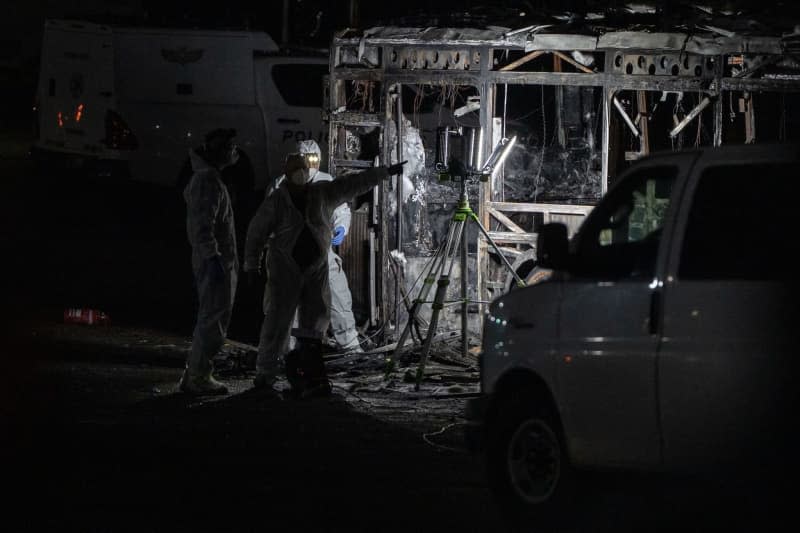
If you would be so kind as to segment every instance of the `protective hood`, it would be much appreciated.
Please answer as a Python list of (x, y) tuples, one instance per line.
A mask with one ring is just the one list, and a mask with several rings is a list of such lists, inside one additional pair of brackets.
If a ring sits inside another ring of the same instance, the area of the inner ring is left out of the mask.
[(313, 180), (319, 171), (318, 164), (319, 166), (319, 158), (321, 158), (321, 151), (317, 142), (312, 139), (297, 142), (297, 147), (298, 153), (304, 156), (314, 155), (317, 159), (316, 164), (318, 166), (309, 166), (309, 179)]
[(308, 140), (299, 141), (297, 144), (297, 152), (304, 155), (309, 154), (314, 154), (321, 157), (321, 150), (317, 142), (312, 139), (306, 139)]
[(212, 168), (210, 164), (198, 153), (197, 149), (193, 148), (189, 150), (189, 156), (192, 169), (195, 173), (199, 171), (206, 171)]
[(225, 167), (233, 166), (238, 162), (239, 158), (239, 153), (238, 149), (235, 148), (231, 150), (228, 162), (220, 166), (220, 169), (227, 168)]
[(184, 196), (187, 206), (187, 233), (192, 249), (192, 263), (197, 269), (209, 257), (221, 256), (223, 261), (229, 265), (237, 265), (237, 258), (234, 217), (229, 194), (221, 179), (220, 172), (206, 161), (195, 149), (188, 151), (194, 174), (184, 190)]
[[(189, 151), (191, 165), (194, 171), (212, 168), (217, 168), (210, 164), (198, 149), (192, 147)], [(236, 164), (239, 159), (239, 150), (234, 148), (229, 152), (227, 160), (221, 164), (217, 169), (221, 171), (223, 169)]]

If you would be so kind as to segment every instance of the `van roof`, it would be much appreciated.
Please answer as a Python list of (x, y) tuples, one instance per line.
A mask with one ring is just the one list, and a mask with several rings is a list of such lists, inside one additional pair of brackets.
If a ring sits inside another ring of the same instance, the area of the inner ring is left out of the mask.
[(280, 49), (276, 42), (265, 32), (259, 31), (237, 30), (223, 30), (147, 27), (114, 26), (102, 24), (97, 24), (81, 20), (57, 19), (46, 19), (45, 24), (45, 29), (57, 29), (65, 31), (93, 32), (112, 33), (118, 35), (134, 36), (138, 35), (147, 36), (161, 36), (203, 38), (223, 38), (227, 37), (248, 38), (253, 42), (253, 50), (268, 53), (278, 53)]
[(82, 20), (62, 19), (46, 19), (44, 24), (45, 30), (52, 29), (56, 29), (64, 31), (88, 32), (97, 33), (111, 33), (111, 27), (104, 24), (98, 24)]
[(710, 146), (673, 151), (666, 149), (653, 152), (649, 154), (649, 158), (662, 158), (679, 157), (689, 154), (699, 155), (705, 159), (716, 160), (724, 160), (732, 157), (740, 159), (742, 155), (756, 156), (761, 155), (773, 155), (780, 158), (791, 159), (800, 159), (800, 143), (794, 142), (765, 142), (757, 144), (730, 144), (714, 147)]

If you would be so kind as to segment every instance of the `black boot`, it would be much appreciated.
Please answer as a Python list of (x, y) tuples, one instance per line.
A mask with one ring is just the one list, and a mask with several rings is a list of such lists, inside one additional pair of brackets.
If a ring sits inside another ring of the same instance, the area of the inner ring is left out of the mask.
[(327, 375), (322, 353), (322, 346), (320, 342), (315, 345), (309, 345), (303, 354), (304, 369), (307, 382), (305, 396), (329, 396), (332, 391), (332, 387)]

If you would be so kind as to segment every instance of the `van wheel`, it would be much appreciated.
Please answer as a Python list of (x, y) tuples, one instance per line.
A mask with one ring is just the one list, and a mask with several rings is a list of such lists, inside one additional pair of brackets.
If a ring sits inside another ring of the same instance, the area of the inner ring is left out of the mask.
[(538, 409), (532, 397), (509, 405), (500, 405), (495, 412), (495, 420), (491, 423), (489, 439), (487, 443), (487, 462), (489, 483), (498, 505), (512, 523), (530, 520), (540, 523), (550, 523), (571, 497), (571, 470), (559, 426), (554, 415), (546, 410)]

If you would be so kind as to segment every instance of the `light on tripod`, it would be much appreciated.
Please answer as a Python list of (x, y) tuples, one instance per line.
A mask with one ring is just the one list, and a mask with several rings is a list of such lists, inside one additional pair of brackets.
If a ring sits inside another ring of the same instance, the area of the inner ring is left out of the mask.
[(450, 166), (451, 136), (456, 136), (460, 137), (462, 134), (462, 127), (442, 127), (437, 129), (436, 155), (435, 168), (436, 172), (440, 174), (440, 179), (444, 180), (449, 179)]
[(480, 128), (478, 133), (477, 140), (475, 147), (476, 154), (471, 166), (474, 168), (478, 168), (483, 158), (483, 138), (484, 140), (483, 132), (483, 128)]
[(493, 179), (496, 172), (500, 168), (516, 142), (516, 136), (509, 138), (502, 138), (495, 147), (484, 165), (479, 172), (481, 181), (487, 181), (491, 178)]
[[(437, 129), (437, 143), (435, 169), (439, 176), (440, 181), (478, 179), (484, 182), (494, 177), (495, 172), (500, 168), (516, 142), (516, 136), (509, 138), (502, 138), (495, 147), (489, 156), (488, 160), (481, 166), (484, 133), (482, 128), (470, 128), (458, 126), (454, 128), (450, 127), (445, 127)], [(458, 138), (462, 157), (460, 160), (451, 154), (453, 150), (453, 138)]]

